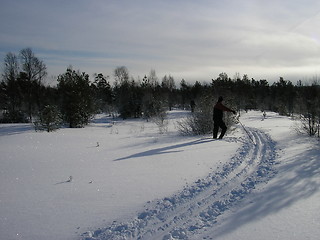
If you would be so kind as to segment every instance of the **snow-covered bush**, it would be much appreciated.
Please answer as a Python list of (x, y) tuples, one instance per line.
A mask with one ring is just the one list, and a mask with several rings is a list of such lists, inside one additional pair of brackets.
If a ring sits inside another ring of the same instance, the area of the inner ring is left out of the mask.
[(195, 112), (195, 113), (186, 118), (179, 121), (177, 121), (177, 126), (179, 131), (184, 135), (200, 135), (210, 133), (212, 130), (213, 123), (212, 116), (210, 117), (204, 113), (202, 112)]
[(168, 127), (168, 122), (169, 124), (167, 117), (167, 113), (164, 111), (160, 112), (156, 115), (156, 116), (152, 118), (152, 120), (158, 127), (160, 135), (161, 134), (165, 133), (166, 131), (167, 133)]
[[(180, 132), (184, 135), (202, 135), (212, 133), (213, 127), (213, 108), (214, 102), (211, 97), (205, 97), (200, 99), (198, 103), (194, 112), (188, 117), (177, 122), (177, 126)], [(224, 120), (228, 128), (233, 125), (236, 121), (236, 117), (232, 114), (226, 113), (224, 116)]]
[(180, 132), (184, 135), (199, 135), (206, 134), (212, 132), (213, 122), (212, 113), (213, 111), (212, 106), (213, 108), (212, 99), (209, 97), (204, 97), (197, 102), (199, 102), (196, 107), (194, 112), (188, 117), (177, 122), (177, 125)]

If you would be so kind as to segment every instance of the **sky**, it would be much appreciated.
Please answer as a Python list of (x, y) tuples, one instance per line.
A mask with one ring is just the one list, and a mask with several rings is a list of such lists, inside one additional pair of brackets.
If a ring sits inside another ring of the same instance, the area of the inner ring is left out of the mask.
[(38, 58), (47, 65), (48, 79), (54, 80), (54, 76), (64, 73), (70, 64), (75, 70), (88, 73), (91, 77), (95, 73), (101, 73), (113, 79), (114, 68), (125, 65), (133, 78), (142, 78), (153, 69), (160, 80), (165, 75), (172, 75), (178, 84), (183, 78), (188, 82), (209, 82), (223, 72), (232, 78), (237, 74), (241, 76), (246, 75), (257, 80), (265, 79), (270, 82), (277, 81), (280, 77), (293, 82), (318, 78), (320, 71), (320, 0), (314, 0), (196, 0), (45, 0), (0, 0), (0, 58), (2, 69), (4, 56), (10, 51), (18, 55), (20, 50), (30, 47)]

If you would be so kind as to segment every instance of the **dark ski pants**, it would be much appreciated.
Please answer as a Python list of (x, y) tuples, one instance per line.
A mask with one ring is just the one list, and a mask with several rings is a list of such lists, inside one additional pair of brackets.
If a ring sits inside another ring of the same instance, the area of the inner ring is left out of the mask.
[(227, 128), (225, 124), (222, 120), (214, 120), (213, 136), (213, 138), (217, 138), (219, 128), (221, 128), (221, 132), (219, 138), (220, 139), (222, 139), (226, 132)]

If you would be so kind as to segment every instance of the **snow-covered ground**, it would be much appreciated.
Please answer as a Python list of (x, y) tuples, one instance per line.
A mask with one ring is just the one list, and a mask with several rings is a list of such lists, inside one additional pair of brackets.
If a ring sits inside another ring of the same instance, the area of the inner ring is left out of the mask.
[(189, 113), (182, 111), (171, 111), (169, 115), (168, 131), (161, 135), (156, 123), (139, 120), (114, 120), (102, 115), (84, 129), (61, 129), (53, 133), (35, 132), (31, 126), (26, 124), (0, 124), (0, 239), (7, 240), (21, 239), (25, 240), (122, 239), (219, 239), (227, 240), (250, 239), (279, 239), (283, 240), (320, 239), (320, 157), (319, 142), (315, 139), (297, 135), (293, 129), (293, 120), (273, 113), (267, 113), (267, 118), (262, 121), (262, 112), (252, 111), (242, 115), (240, 119), (247, 131), (246, 133), (240, 124), (221, 141), (211, 139), (211, 136), (189, 137), (179, 135), (176, 126), (176, 121)]

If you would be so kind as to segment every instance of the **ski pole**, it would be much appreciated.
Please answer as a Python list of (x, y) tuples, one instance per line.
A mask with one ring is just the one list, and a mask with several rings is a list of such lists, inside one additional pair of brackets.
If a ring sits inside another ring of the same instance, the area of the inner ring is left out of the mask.
[(252, 142), (253, 143), (255, 144), (254, 141), (251, 136), (247, 130), (241, 122), (239, 118), (238, 119), (238, 120), (240, 124), (248, 136)]

